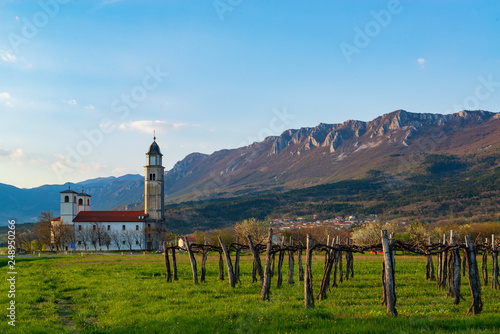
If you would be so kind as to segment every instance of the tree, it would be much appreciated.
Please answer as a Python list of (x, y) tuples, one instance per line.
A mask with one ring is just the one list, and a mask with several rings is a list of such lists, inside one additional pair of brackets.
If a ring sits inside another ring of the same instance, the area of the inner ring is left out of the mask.
[(140, 228), (139, 229), (134, 231), (133, 235), (136, 245), (138, 245), (142, 250), (142, 246), (145, 241), (145, 237), (146, 235), (144, 231), (144, 229)]
[(408, 234), (408, 239), (412, 242), (422, 245), (423, 245), (427, 244), (430, 234), (422, 223), (415, 221), (410, 224), (406, 229), (406, 233)]
[(267, 237), (269, 228), (269, 223), (259, 220), (255, 218), (249, 218), (251, 219), (246, 219), (241, 222), (237, 223), (234, 228), (235, 234), (240, 237), (240, 243), (247, 243), (247, 236), (250, 235), (252, 239), (255, 244), (264, 243)]
[(119, 251), (121, 249), (122, 243), (122, 235), (121, 231), (117, 231), (115, 230), (116, 231), (112, 231), (109, 234), (111, 241), (116, 247)]
[(130, 251), (132, 251), (135, 239), (135, 231), (127, 230), (122, 230), (122, 240), (124, 240), (126, 245), (128, 246)]
[(53, 219), (53, 215), (51, 211), (42, 211), (39, 216), (38, 221), (35, 225), (35, 231), (39, 244), (50, 246), (52, 243), (51, 237), (52, 233), (51, 234), (52, 229), (51, 222)]
[(387, 230), (388, 234), (392, 233), (396, 231), (396, 227), (394, 224), (378, 222), (373, 222), (362, 227), (354, 229), (352, 238), (355, 244), (365, 246), (363, 245), (368, 245), (377, 244), (381, 242), (380, 237), (381, 239), (381, 230)]

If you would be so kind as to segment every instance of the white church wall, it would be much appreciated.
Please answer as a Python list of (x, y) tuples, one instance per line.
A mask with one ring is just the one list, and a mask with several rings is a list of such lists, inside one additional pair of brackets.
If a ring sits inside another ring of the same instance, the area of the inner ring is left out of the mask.
[(125, 251), (136, 250), (145, 250), (147, 247), (145, 235), (145, 222), (104, 222), (100, 223), (88, 222), (74, 222), (75, 240), (75, 250), (81, 251), (84, 250), (97, 250), (105, 251), (110, 250), (121, 250)]

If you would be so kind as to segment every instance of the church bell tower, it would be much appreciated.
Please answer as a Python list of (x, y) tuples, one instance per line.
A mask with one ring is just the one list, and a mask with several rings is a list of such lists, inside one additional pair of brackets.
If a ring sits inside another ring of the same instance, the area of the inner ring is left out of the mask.
[(162, 155), (159, 147), (156, 141), (156, 136), (154, 140), (146, 154), (147, 160), (145, 168), (145, 212), (148, 216), (147, 220), (153, 222), (164, 222), (164, 168), (162, 165)]

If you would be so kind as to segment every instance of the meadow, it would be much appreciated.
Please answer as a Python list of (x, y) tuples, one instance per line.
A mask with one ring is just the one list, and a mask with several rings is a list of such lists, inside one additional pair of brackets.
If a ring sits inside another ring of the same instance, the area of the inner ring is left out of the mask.
[[(16, 267), (18, 274), (16, 286), (16, 327), (9, 326), (4, 315), (0, 329), (0, 333), (301, 333), (305, 332), (318, 333), (500, 333), (500, 291), (482, 286), (483, 313), (477, 316), (465, 316), (471, 301), (467, 278), (462, 276), (462, 293), (465, 300), (455, 307), (451, 298), (446, 298), (446, 291), (439, 291), (435, 282), (425, 280), (425, 257), (396, 254), (396, 288), (398, 317), (386, 316), (386, 307), (380, 305), (382, 289), (380, 279), (382, 256), (378, 255), (354, 255), (354, 278), (343, 282), (329, 292), (327, 300), (315, 301), (315, 308), (304, 309), (304, 284), (299, 282), (296, 262), (295, 284), (289, 285), (285, 274), (283, 286), (276, 290), (276, 274), (273, 278), (270, 301), (260, 302), (260, 284), (251, 282), (251, 256), (242, 256), (240, 283), (233, 289), (229, 287), (226, 270), (224, 282), (218, 279), (218, 256), (210, 256), (207, 265), (207, 282), (194, 286), (187, 254), (178, 255), (179, 280), (166, 284), (163, 255), (145, 255), (130, 255), (16, 258)], [(321, 279), (324, 259), (323, 255), (315, 255), (313, 262), (314, 293), (317, 293)], [(9, 300), (7, 296), (8, 285), (5, 278), (0, 285), (0, 305), (5, 315)], [(1, 257), (0, 265), (7, 278), (7, 259)], [(282, 272), (288, 273), (286, 261)]]

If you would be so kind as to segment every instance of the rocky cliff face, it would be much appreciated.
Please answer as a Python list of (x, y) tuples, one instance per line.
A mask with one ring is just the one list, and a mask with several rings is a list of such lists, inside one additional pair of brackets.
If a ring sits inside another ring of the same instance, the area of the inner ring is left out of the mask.
[[(448, 115), (411, 113), (403, 110), (398, 110), (379, 117), (369, 122), (350, 120), (340, 124), (328, 124), (322, 123), (317, 126), (286, 130), (279, 136), (271, 136), (261, 142), (231, 150), (222, 150), (209, 155), (195, 154), (189, 155), (166, 174), (166, 191), (172, 198), (195, 199), (248, 194), (253, 192), (294, 188), (362, 176), (370, 169), (376, 169), (398, 173), (411, 168), (413, 163), (396, 161), (395, 156), (415, 156), (431, 153), (462, 153), (477, 149), (486, 142), (495, 141), (498, 136), (498, 114), (482, 110), (466, 111)], [(477, 138), (481, 132), (489, 133), (489, 139)], [(473, 135), (475, 140), (466, 139), (468, 135)]]

